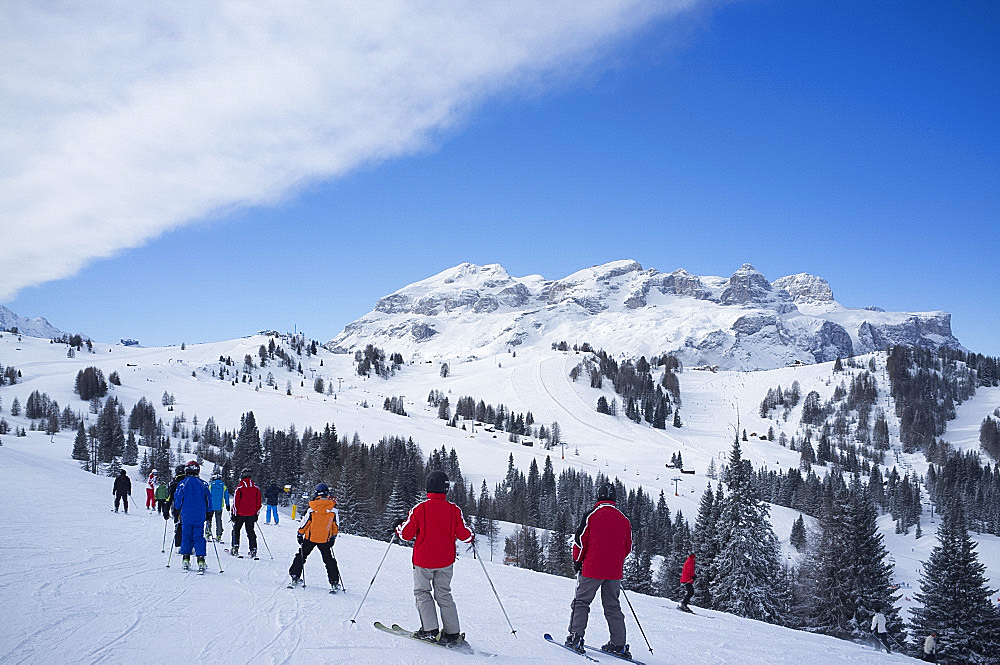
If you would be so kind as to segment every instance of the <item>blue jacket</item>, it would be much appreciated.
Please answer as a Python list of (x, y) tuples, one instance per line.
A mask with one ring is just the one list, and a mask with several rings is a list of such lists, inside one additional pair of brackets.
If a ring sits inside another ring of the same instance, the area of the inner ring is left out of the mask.
[(174, 508), (180, 512), (181, 524), (204, 523), (211, 508), (211, 498), (207, 483), (194, 476), (188, 476), (179, 483), (174, 496)]
[(215, 478), (209, 485), (211, 497), (211, 510), (216, 511), (221, 510), (224, 502), (227, 511), (230, 507), (230, 495), (227, 487), (221, 478)]

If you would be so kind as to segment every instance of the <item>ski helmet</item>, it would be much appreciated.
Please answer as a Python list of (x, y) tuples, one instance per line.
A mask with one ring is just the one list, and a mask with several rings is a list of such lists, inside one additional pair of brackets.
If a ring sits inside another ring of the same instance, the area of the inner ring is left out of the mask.
[(191, 459), (185, 466), (185, 471), (186, 475), (195, 476), (199, 475), (200, 471), (200, 466), (197, 461)]
[(597, 500), (603, 500), (616, 501), (616, 490), (614, 485), (610, 483), (605, 483), (598, 489), (597, 496)]
[(250, 478), (251, 474), (251, 472), (249, 468), (245, 468), (242, 470), (240, 475), (241, 479)]
[(320, 483), (315, 487), (314, 494), (317, 497), (330, 495), (330, 490), (329, 486), (325, 483)]
[(185, 473), (185, 465), (181, 464), (178, 464), (175, 469), (175, 475), (184, 475)]
[(434, 470), (428, 474), (425, 481), (426, 491), (429, 493), (447, 493), (449, 486), (449, 479), (445, 472), (440, 470)]

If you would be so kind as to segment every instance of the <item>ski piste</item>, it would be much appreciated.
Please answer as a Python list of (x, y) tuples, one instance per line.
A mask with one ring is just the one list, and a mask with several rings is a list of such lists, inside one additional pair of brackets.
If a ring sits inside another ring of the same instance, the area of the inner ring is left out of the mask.
[(581, 653), (554, 639), (550, 634), (547, 633), (543, 635), (545, 640), (551, 643), (592, 662), (599, 663), (600, 661), (590, 656), (585, 653)]
[(429, 645), (468, 655), (475, 655), (483, 657), (496, 657), (496, 654), (484, 652), (475, 649), (465, 641), (464, 632), (461, 636), (461, 641), (457, 644), (451, 645), (442, 643), (435, 640), (426, 640), (416, 637), (414, 632), (403, 628), (395, 623), (390, 628), (380, 622), (376, 621), (373, 625), (379, 630)]

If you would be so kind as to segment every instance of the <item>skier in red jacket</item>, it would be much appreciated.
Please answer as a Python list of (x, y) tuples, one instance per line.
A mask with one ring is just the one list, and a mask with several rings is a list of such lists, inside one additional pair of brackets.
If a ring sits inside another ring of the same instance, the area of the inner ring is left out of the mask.
[(256, 534), (254, 528), (259, 511), (262, 505), (262, 495), (259, 487), (252, 482), (250, 469), (242, 469), (241, 474), (241, 480), (233, 496), (233, 505), (232, 516), (234, 524), (232, 538), (231, 554), (237, 557), (240, 541), (240, 529), (245, 526), (249, 543), (249, 555), (255, 559), (257, 555), (257, 549)]
[(694, 593), (693, 582), (695, 578), (695, 554), (690, 554), (687, 558), (683, 567), (679, 583), (685, 587), (685, 595), (678, 608), (684, 611), (691, 612), (688, 605)]
[[(451, 583), (456, 555), (455, 540), (472, 544), (474, 534), (466, 527), (461, 509), (446, 499), (449, 483), (447, 475), (443, 471), (435, 470), (428, 474), (426, 481), (427, 499), (413, 507), (406, 518), (397, 522), (395, 533), (403, 541), (415, 540), (412, 557), (415, 601), (422, 627), (415, 633), (418, 638), (450, 644), (460, 641), (460, 628), (457, 608), (451, 593)], [(442, 630), (438, 638), (438, 620), (435, 600), (440, 609)]]
[(575, 595), (571, 605), (572, 610), (566, 646), (580, 653), (584, 653), (584, 635), (587, 625), (590, 606), (599, 588), (611, 640), (600, 649), (627, 658), (632, 658), (626, 640), (625, 622), (619, 599), (624, 562), (632, 548), (631, 525), (629, 520), (615, 505), (616, 492), (614, 484), (605, 483), (598, 490), (597, 501), (593, 509), (583, 518), (574, 538), (573, 550), (574, 566), (578, 574), (578, 581)]

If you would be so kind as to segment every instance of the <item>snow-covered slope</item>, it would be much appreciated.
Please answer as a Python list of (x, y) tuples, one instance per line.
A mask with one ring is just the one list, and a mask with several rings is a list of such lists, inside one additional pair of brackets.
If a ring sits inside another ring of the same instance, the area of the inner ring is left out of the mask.
[(44, 317), (28, 318), (19, 316), (8, 308), (0, 304), (0, 331), (16, 329), (19, 334), (26, 336), (49, 338), (61, 337), (63, 332), (54, 327)]
[(591, 344), (597, 348), (651, 356), (667, 352), (675, 353), (688, 365), (716, 365), (730, 369), (766, 369), (786, 366), (794, 362), (815, 363), (884, 349), (890, 344), (959, 348), (947, 312), (885, 312), (878, 308), (849, 309), (836, 302), (827, 280), (806, 273), (783, 277), (772, 283), (747, 263), (727, 278), (693, 275), (681, 269), (665, 275), (628, 259), (585, 269), (555, 281), (538, 276), (512, 277), (499, 264), (481, 266), (465, 263), (405, 287), (379, 300), (373, 311), (349, 325), (327, 345), (334, 351), (349, 352), (370, 344), (411, 357), (430, 359), (493, 355), (511, 348), (546, 347), (560, 341)]
[[(5, 527), (0, 553), (0, 601), (5, 609), (0, 628), (0, 659), (5, 663), (335, 663), (581, 663), (580, 657), (542, 641), (544, 631), (563, 638), (574, 580), (484, 563), (518, 634), (513, 638), (479, 563), (466, 554), (457, 561), (453, 588), (464, 631), (476, 648), (499, 655), (495, 658), (462, 655), (381, 633), (371, 626), (375, 620), (415, 626), (408, 548), (393, 545), (354, 624), (350, 623), (388, 545), (343, 534), (335, 547), (347, 594), (328, 595), (318, 554), (306, 563), (306, 589), (286, 590), (287, 568), (296, 549), (293, 524), (287, 514), (278, 526), (260, 526), (273, 558), (261, 546), (262, 560), (235, 559), (220, 552), (222, 572), (210, 545), (208, 575), (184, 573), (175, 554), (168, 569), (161, 549), (165, 520), (135, 504), (128, 515), (111, 512), (110, 479), (84, 473), (68, 457), (70, 437), (33, 434), (21, 439), (7, 439), (0, 449), (0, 521)], [(654, 651), (648, 654), (632, 616), (625, 618), (634, 655), (651, 664), (800, 664), (821, 655), (822, 662), (832, 664), (910, 663), (904, 656), (879, 654), (875, 649), (709, 611), (693, 616), (677, 612), (668, 600), (628, 594)], [(598, 607), (592, 611), (588, 640), (599, 645), (607, 640), (607, 629)], [(133, 476), (133, 496), (139, 500), (144, 490)]]

